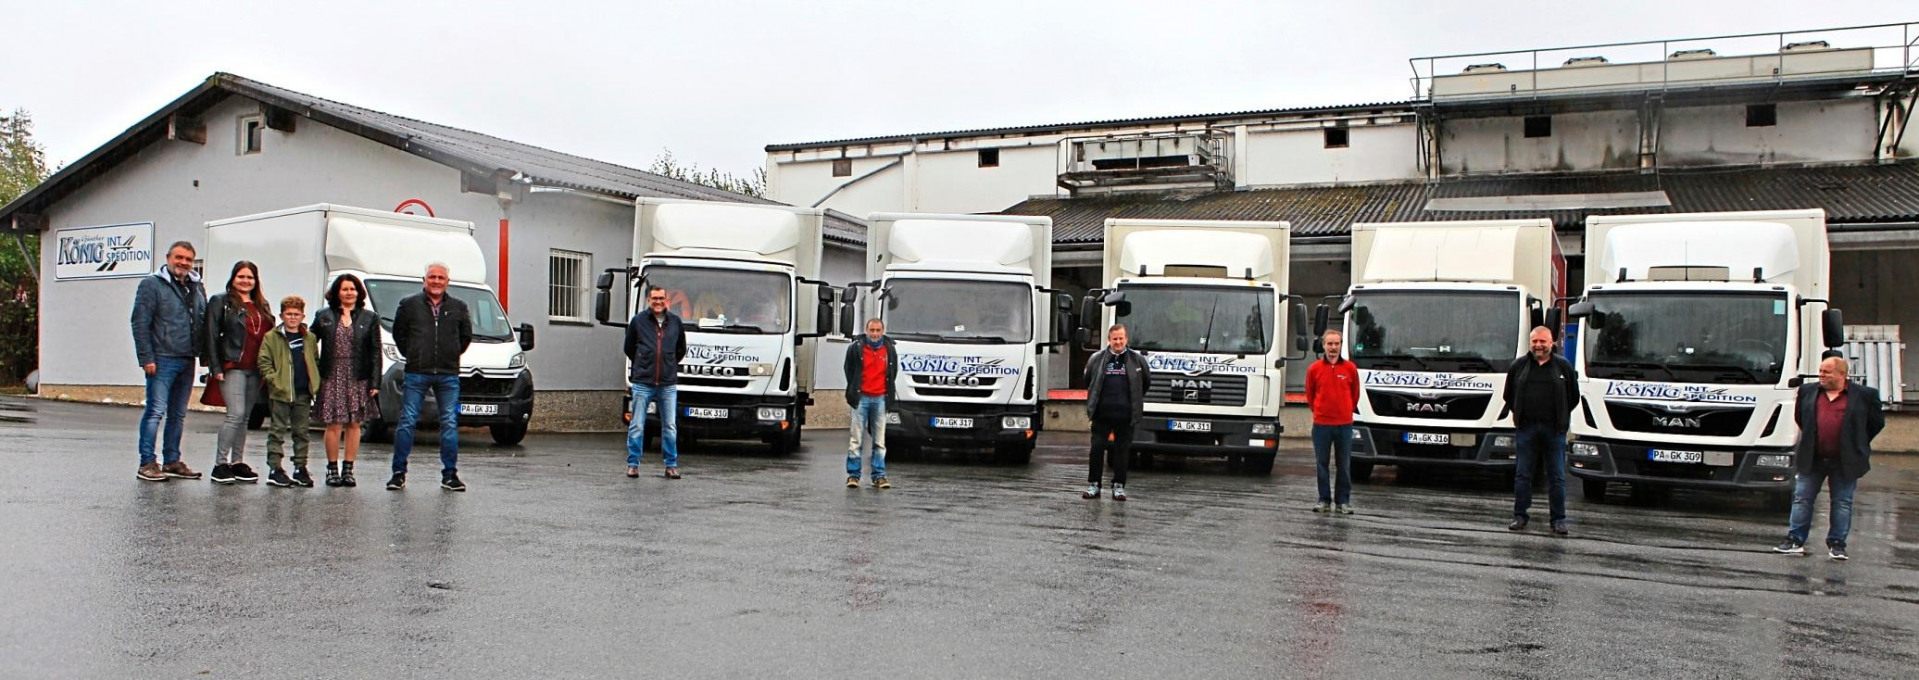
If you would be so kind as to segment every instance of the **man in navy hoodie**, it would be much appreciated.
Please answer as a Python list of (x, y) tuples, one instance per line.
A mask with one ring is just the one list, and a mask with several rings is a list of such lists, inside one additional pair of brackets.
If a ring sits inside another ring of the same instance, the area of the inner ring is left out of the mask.
[(685, 333), (681, 319), (667, 308), (667, 292), (656, 286), (647, 292), (648, 309), (632, 318), (627, 327), (623, 351), (630, 361), (631, 412), (627, 441), (627, 478), (638, 478), (645, 438), (646, 406), (655, 402), (662, 427), (661, 437), (665, 478), (679, 479), (677, 440), (677, 371), (686, 349)]

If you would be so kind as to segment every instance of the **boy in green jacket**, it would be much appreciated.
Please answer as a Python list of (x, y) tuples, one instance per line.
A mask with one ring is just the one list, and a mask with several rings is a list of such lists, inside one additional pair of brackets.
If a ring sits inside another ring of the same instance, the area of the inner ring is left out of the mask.
[[(287, 296), (280, 301), (281, 325), (268, 332), (261, 344), (258, 366), (269, 404), (270, 426), (267, 444), (270, 473), (266, 484), (275, 487), (311, 487), (315, 484), (306, 467), (310, 445), (309, 422), (314, 395), (319, 394), (321, 381), (319, 370), (316, 338), (305, 325), (305, 302), (300, 296)], [(291, 434), (294, 470), (290, 477), (283, 466), (283, 444)]]

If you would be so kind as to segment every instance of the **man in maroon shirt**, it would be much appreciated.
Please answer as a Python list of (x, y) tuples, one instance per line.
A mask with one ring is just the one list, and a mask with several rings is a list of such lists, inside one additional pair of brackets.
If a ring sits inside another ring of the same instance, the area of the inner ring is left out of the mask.
[(1782, 554), (1803, 555), (1813, 515), (1813, 506), (1823, 484), (1831, 491), (1829, 529), (1826, 541), (1831, 560), (1848, 560), (1846, 545), (1858, 479), (1869, 470), (1870, 442), (1885, 425), (1877, 391), (1869, 387), (1848, 381), (1849, 366), (1844, 358), (1834, 356), (1821, 361), (1818, 384), (1800, 387), (1795, 418), (1801, 433), (1795, 453), (1797, 474), (1787, 537), (1774, 551)]

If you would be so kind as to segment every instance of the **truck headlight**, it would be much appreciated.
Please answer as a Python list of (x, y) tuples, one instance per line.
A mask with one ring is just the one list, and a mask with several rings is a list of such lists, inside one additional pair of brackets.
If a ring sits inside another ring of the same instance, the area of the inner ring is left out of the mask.
[(777, 421), (786, 420), (787, 409), (783, 407), (761, 407), (757, 409), (757, 416), (759, 420), (766, 421)]
[(521, 368), (526, 365), (526, 361), (524, 353), (516, 353), (509, 359), (507, 367), (510, 368)]
[(395, 363), (403, 363), (405, 360), (398, 349), (396, 345), (382, 345), (383, 354), (388, 362)]
[(773, 364), (769, 363), (753, 363), (748, 366), (749, 372), (749, 376), (760, 377), (772, 375)]
[(1492, 446), (1498, 448), (1512, 448), (1514, 444), (1513, 436), (1507, 435), (1499, 435), (1492, 438)]
[(888, 412), (885, 419), (887, 424), (892, 425), (896, 425), (901, 424), (901, 415), (897, 412)]
[(1571, 452), (1573, 456), (1592, 457), (1599, 457), (1600, 453), (1597, 445), (1584, 442), (1574, 442), (1571, 446)]
[(1023, 430), (1031, 428), (1031, 416), (1004, 416), (1002, 419), (1002, 429)]
[(1767, 467), (1788, 468), (1793, 466), (1793, 457), (1789, 455), (1770, 455), (1761, 455), (1756, 458), (1755, 465), (1762, 467)]
[(1254, 423), (1251, 427), (1251, 434), (1258, 435), (1272, 435), (1275, 431), (1275, 424), (1268, 422), (1262, 422), (1260, 423)]

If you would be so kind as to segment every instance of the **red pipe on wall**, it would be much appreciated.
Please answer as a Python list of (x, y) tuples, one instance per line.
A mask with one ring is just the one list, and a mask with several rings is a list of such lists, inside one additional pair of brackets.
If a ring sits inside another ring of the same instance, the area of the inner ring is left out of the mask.
[(509, 219), (502, 217), (499, 222), (498, 237), (498, 259), (499, 263), (498, 286), (498, 296), (503, 312), (509, 312)]

